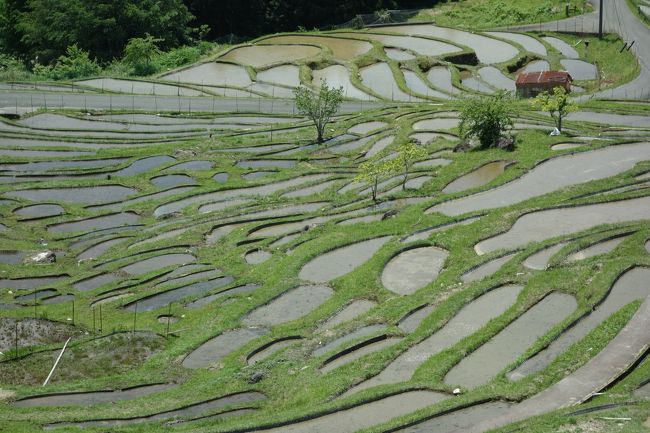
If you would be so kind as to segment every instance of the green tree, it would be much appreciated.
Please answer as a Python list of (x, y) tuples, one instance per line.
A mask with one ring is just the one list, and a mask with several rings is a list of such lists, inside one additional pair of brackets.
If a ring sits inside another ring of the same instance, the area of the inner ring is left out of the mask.
[(377, 200), (378, 187), (380, 180), (389, 176), (395, 172), (395, 168), (396, 166), (393, 161), (381, 161), (375, 158), (362, 163), (359, 167), (359, 172), (353, 181), (368, 184), (371, 189), (373, 202)]
[(562, 133), (562, 121), (565, 116), (570, 113), (578, 110), (578, 106), (571, 101), (568, 93), (564, 87), (559, 86), (554, 88), (552, 93), (545, 92), (538, 94), (536, 98), (531, 102), (534, 108), (539, 109), (543, 111), (548, 112), (555, 122), (557, 129)]
[(459, 128), (461, 136), (466, 140), (474, 137), (479, 140), (481, 149), (498, 146), (501, 139), (506, 131), (514, 125), (512, 118), (513, 112), (513, 106), (512, 99), (508, 93), (500, 92), (493, 96), (474, 98), (470, 98), (463, 101), (460, 111), (460, 123)]
[(161, 53), (157, 44), (163, 41), (159, 38), (155, 38), (148, 34), (144, 37), (140, 38), (131, 38), (128, 42), (124, 50), (123, 61), (132, 67), (136, 75), (148, 75), (155, 72), (155, 68), (152, 62), (154, 58)]
[(95, 60), (90, 58), (88, 52), (81, 49), (76, 44), (67, 48), (66, 54), (59, 57), (53, 65), (47, 66), (38, 66), (34, 68), (34, 73), (45, 77), (51, 79), (57, 80), (74, 79), (97, 75), (101, 72), (101, 68)]
[(391, 160), (394, 165), (394, 171), (403, 173), (402, 190), (406, 190), (406, 183), (412, 167), (415, 162), (424, 158), (429, 155), (424, 148), (412, 141), (407, 141), (398, 146), (397, 151), (397, 157)]
[(317, 139), (318, 143), (323, 143), (326, 125), (330, 122), (333, 115), (338, 111), (343, 99), (343, 88), (330, 88), (325, 80), (322, 80), (319, 92), (315, 94), (310, 89), (303, 87), (298, 88), (294, 91), (295, 97), (295, 104), (299, 113), (309, 118), (315, 125), (317, 132)]
[(189, 39), (189, 22), (194, 18), (180, 0), (25, 0), (23, 5), (17, 0), (9, 0), (14, 5), (10, 11), (20, 10), (12, 15), (16, 21), (16, 35), (12, 35), (12, 40), (19, 38), (19, 48), (24, 57), (31, 60), (37, 57), (40, 64), (48, 64), (64, 54), (68, 47), (75, 44), (101, 61), (110, 61), (121, 56), (128, 39), (143, 37), (148, 34), (163, 41), (159, 48), (169, 49), (180, 45)]

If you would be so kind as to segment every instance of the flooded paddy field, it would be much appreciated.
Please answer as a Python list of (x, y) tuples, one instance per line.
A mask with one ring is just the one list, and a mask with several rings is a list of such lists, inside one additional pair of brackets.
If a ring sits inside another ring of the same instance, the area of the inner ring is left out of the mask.
[[(138, 98), (182, 97), (223, 102), (217, 94), (232, 92), (233, 111), (221, 115), (195, 110), (44, 110), (0, 123), (0, 418), (25, 431), (160, 430), (234, 432), (462, 431), (525, 407), (524, 403), (589, 366), (593, 382), (612, 384), (613, 373), (636, 369), (622, 379), (624, 397), (648, 395), (637, 358), (628, 352), (625, 362), (613, 355), (619, 338), (632, 339), (630, 348), (641, 343), (648, 292), (650, 201), (647, 188), (625, 188), (647, 177), (650, 158), (645, 107), (615, 103), (604, 107), (593, 101), (567, 117), (567, 132), (560, 137), (548, 137), (554, 123), (545, 113), (527, 111), (516, 118), (515, 150), (462, 150), (458, 100), (472, 92), (472, 79), (488, 90), (512, 89), (517, 69), (567, 65), (587, 74), (591, 62), (560, 36), (510, 31), (476, 32), (418, 23), (374, 27), (370, 30), (283, 34), (260, 38), (217, 54), (209, 61), (142, 80), (98, 78), (75, 83), (87, 91), (134, 95)], [(325, 130), (325, 143), (316, 143), (312, 125), (280, 100), (301, 85), (318, 87), (321, 78), (343, 87), (347, 103), (360, 108), (337, 115)], [(413, 138), (427, 153), (377, 180), (377, 201), (371, 198), (372, 183), (357, 176), (364, 161), (399, 161), (400, 146)], [(615, 135), (601, 135), (633, 128), (635, 136)], [(60, 360), (47, 385), (42, 385), (60, 354)], [(258, 110), (241, 100), (259, 98)], [(284, 111), (263, 109), (268, 102)]]

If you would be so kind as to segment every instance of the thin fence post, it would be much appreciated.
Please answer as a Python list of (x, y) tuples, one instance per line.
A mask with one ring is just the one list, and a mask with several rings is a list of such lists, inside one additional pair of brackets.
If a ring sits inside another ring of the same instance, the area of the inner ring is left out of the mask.
[(170, 327), (171, 315), (172, 303), (170, 303), (168, 307), (167, 325), (166, 332), (166, 336), (170, 335), (169, 334)]
[(133, 332), (131, 333), (135, 334), (136, 325), (137, 317), (138, 302), (136, 302), (134, 311), (133, 326)]
[(96, 332), (96, 318), (95, 309), (93, 306), (92, 311), (93, 329), (93, 334), (97, 333)]
[(100, 322), (99, 331), (101, 335), (103, 332), (103, 324), (102, 307), (100, 303), (99, 308), (99, 320)]
[(16, 319), (15, 326), (14, 344), (15, 352), (15, 358), (19, 357), (18, 356), (18, 322)]
[(75, 323), (75, 302), (73, 298), (72, 300), (72, 323), (73, 327)]

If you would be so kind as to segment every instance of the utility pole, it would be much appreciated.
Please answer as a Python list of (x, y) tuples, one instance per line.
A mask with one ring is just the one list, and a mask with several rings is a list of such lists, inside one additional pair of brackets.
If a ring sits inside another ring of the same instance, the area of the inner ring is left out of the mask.
[(599, 39), (603, 40), (602, 39), (603, 35), (603, 25), (604, 5), (604, 0), (600, 0), (599, 13)]

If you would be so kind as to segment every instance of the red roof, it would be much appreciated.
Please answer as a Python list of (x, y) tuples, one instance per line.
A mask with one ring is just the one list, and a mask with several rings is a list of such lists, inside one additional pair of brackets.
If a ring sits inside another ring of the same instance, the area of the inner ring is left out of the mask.
[(564, 84), (573, 80), (570, 74), (565, 71), (542, 71), (540, 72), (535, 72), (523, 73), (518, 76), (516, 81), (516, 85), (545, 84)]

